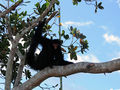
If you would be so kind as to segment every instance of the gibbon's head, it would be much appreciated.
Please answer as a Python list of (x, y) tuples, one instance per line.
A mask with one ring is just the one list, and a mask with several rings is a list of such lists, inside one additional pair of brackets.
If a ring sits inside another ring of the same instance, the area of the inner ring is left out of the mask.
[(52, 45), (55, 50), (61, 48), (61, 44), (62, 44), (60, 40), (56, 39), (55, 38), (52, 42)]

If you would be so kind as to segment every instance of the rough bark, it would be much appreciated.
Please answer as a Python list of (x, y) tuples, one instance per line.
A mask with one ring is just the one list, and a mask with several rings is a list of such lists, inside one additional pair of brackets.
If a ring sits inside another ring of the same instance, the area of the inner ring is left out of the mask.
[[(21, 60), (20, 63), (18, 70), (18, 72), (15, 82), (14, 87), (18, 86), (20, 82), (22, 75), (23, 70), (25, 62), (25, 56), (22, 55), (18, 49), (17, 48), (17, 52), (16, 53)], [(54, 11), (46, 21), (47, 24), (57, 13), (57, 10), (55, 13)]]
[[(12, 6), (4, 11), (5, 12), (0, 13), (0, 17), (5, 17), (6, 15), (7, 14), (11, 12), (13, 9), (14, 11), (16, 7), (20, 5), (23, 1), (24, 0), (20, 0), (18, 1)], [(1, 4), (2, 7), (7, 8), (5, 7)]]
[(115, 59), (117, 60), (114, 60), (102, 63), (93, 63), (85, 62), (81, 62), (74, 64), (63, 66), (55, 66), (52, 68), (46, 68), (42, 70), (35, 75), (30, 79), (17, 87), (13, 88), (13, 90), (30, 90), (39, 85), (45, 80), (50, 77), (55, 77), (66, 76), (77, 73), (91, 73), (95, 74), (102, 73), (110, 73), (114, 71), (120, 70), (120, 59)]
[(16, 49), (17, 45), (16, 47), (17, 43), (18, 42), (13, 42), (12, 45), (11, 52), (10, 50), (9, 58), (7, 64), (6, 76), (5, 81), (5, 90), (10, 90), (11, 86), (11, 81), (12, 75), (13, 61), (15, 55)]
[[(50, 10), (54, 4), (55, 2), (55, 0), (51, 0), (50, 5), (49, 4), (48, 8), (46, 8), (44, 12), (42, 14), (38, 19), (37, 18), (33, 24), (32, 22), (32, 25), (24, 30), (25, 29), (19, 31), (23, 31), (22, 32), (17, 34), (14, 41), (12, 43), (12, 47), (9, 55), (9, 59), (7, 60), (9, 60), (7, 64), (6, 78), (5, 81), (5, 90), (10, 90), (11, 79), (12, 73), (13, 61), (17, 47), (19, 41), (25, 33), (29, 32), (28, 31), (36, 26), (37, 26), (37, 22), (41, 21), (47, 14)], [(1, 12), (0, 17), (4, 16), (2, 15), (4, 14), (5, 15), (10, 12), (8, 9), (9, 12), (3, 12), (3, 14)], [(13, 9), (9, 9), (11, 10), (15, 9), (16, 6), (17, 8), (17, 5), (19, 4), (16, 4), (15, 7), (13, 8), (11, 7), (9, 7)], [(24, 0), (20, 0), (22, 1)]]
[(18, 73), (15, 81), (14, 87), (18, 86), (21, 80), (22, 75), (25, 62), (25, 55), (24, 57), (18, 49), (17, 50), (16, 54), (17, 52), (17, 54), (20, 58), (21, 59), (20, 64), (18, 69)]

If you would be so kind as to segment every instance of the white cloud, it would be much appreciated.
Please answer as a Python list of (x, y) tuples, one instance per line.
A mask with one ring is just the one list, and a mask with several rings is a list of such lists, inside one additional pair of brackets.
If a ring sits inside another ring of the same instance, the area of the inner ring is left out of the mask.
[[(113, 59), (112, 57), (112, 60), (116, 60), (116, 59), (120, 58), (120, 52), (117, 52), (117, 53)], [(120, 74), (120, 70), (116, 71)]]
[(112, 90), (113, 90), (113, 88), (109, 89)]
[(120, 8), (120, 0), (108, 0), (112, 3), (114, 3), (114, 2), (118, 4), (119, 8)]
[(120, 38), (116, 36), (112, 35), (108, 35), (107, 33), (103, 35), (104, 38), (106, 42), (111, 43), (115, 42), (116, 43), (119, 45), (120, 45)]
[(120, 52), (116, 52), (114, 56), (115, 57), (111, 59), (114, 60), (120, 58)]
[(116, 89), (110, 88), (110, 90), (120, 90), (120, 89)]
[(80, 55), (82, 56), (78, 55), (77, 56), (77, 60), (70, 60), (70, 54), (68, 54), (68, 59), (66, 60), (68, 60), (75, 63), (80, 62), (96, 62), (96, 63), (100, 62), (97, 57), (91, 54), (89, 55)]
[(80, 26), (86, 26), (90, 25), (94, 23), (93, 21), (82, 22), (78, 22), (68, 21), (66, 22), (64, 22), (63, 25), (64, 27), (73, 26), (71, 25)]
[(117, 0), (117, 3), (120, 9), (120, 0)]
[(99, 27), (106, 31), (108, 30), (108, 27), (103, 25)]

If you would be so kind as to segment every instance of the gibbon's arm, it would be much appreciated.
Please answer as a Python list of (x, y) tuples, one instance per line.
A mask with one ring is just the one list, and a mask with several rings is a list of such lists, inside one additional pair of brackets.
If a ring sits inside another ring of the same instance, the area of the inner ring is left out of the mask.
[(52, 40), (49, 39), (43, 36), (42, 35), (44, 28), (43, 28), (45, 25), (46, 20), (45, 18), (43, 22), (39, 22), (39, 23), (36, 30), (35, 29), (35, 34), (33, 38), (33, 39), (43, 46), (43, 47), (47, 45), (48, 43), (52, 41)]
[(38, 62), (34, 62), (36, 61), (35, 58), (35, 52), (38, 45), (42, 39), (42, 34), (43, 28), (45, 24), (45, 20), (40, 22), (39, 23), (36, 30), (35, 29), (35, 33), (31, 41), (31, 43), (28, 51), (26, 55), (26, 62), (30, 67), (31, 65), (31, 67), (37, 63)]

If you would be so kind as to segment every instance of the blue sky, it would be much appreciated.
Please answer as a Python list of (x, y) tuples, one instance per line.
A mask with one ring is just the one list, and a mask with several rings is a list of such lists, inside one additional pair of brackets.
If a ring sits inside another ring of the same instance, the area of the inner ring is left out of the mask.
[[(73, 6), (72, 4), (72, 0), (69, 1), (65, 0), (61, 0), (61, 15), (63, 26), (62, 28), (66, 30), (69, 30), (65, 27), (72, 25), (80, 29), (80, 32), (84, 33), (87, 37), (87, 39), (89, 43), (89, 51), (83, 55), (79, 53), (78, 56), (78, 61), (100, 62), (103, 62), (111, 60), (115, 58), (119, 58), (120, 56), (120, 30), (119, 32), (120, 26), (119, 22), (120, 20), (120, 0), (101, 0), (103, 2), (104, 10), (98, 10), (98, 12), (96, 13), (94, 13), (94, 6), (90, 5), (87, 5), (83, 2), (79, 3), (79, 5), (77, 6)], [(120, 86), (118, 82), (120, 81), (120, 73), (119, 71), (108, 74), (104, 75), (105, 74), (92, 74), (80, 73), (69, 76), (67, 78), (63, 78), (63, 90), (120, 90)], [(59, 78), (50, 78), (46, 80), (43, 84), (46, 83), (50, 85), (60, 84), (59, 83)], [(31, 6), (27, 6), (26, 8), (30, 13), (32, 9), (33, 3), (33, 2), (29, 5)], [(32, 90), (40, 90), (40, 88), (36, 88)], [(65, 58), (69, 60), (69, 56)], [(36, 0), (35, 2), (39, 1), (40, 0)], [(31, 9), (27, 9), (30, 8), (32, 8)], [(58, 90), (58, 89), (59, 88), (55, 89)]]
[[(83, 2), (81, 3), (77, 6), (73, 6), (71, 1), (63, 0), (61, 2), (61, 16), (64, 30), (66, 28), (65, 26), (73, 25), (80, 29), (80, 32), (84, 33), (87, 37), (87, 39), (89, 43), (89, 51), (85, 54), (84, 55), (78, 54), (78, 61), (84, 61), (99, 62), (103, 62), (111, 60), (114, 58), (116, 58), (120, 57), (120, 34), (119, 30), (120, 24), (119, 26), (120, 17), (119, 19), (120, 13), (120, 9), (119, 4), (117, 0), (104, 0), (103, 3), (105, 9), (103, 10), (98, 10), (98, 11), (95, 15), (94, 10), (94, 6), (88, 5), (87, 5)], [(68, 78), (63, 78), (63, 90), (120, 90), (120, 87), (118, 83), (120, 80), (120, 72), (112, 72), (114, 73), (106, 74), (107, 75), (101, 74), (91, 74), (81, 73), (72, 75), (67, 77)], [(53, 77), (52, 79), (48, 79), (47, 82), (53, 82)], [(55, 82), (59, 83), (59, 77), (58, 79), (54, 78), (57, 81)]]
[[(92, 23), (88, 24), (90, 25), (80, 26), (78, 24), (78, 27), (87, 37), (89, 44), (89, 51), (84, 55), (78, 54), (80, 55), (78, 59), (80, 58), (81, 61), (96, 61), (103, 62), (111, 60), (111, 59), (120, 57), (120, 48), (119, 50), (120, 44), (120, 34), (119, 30), (120, 24), (119, 26), (120, 17), (119, 19), (120, 13), (120, 9), (119, 4), (117, 0), (104, 0), (103, 3), (105, 9), (103, 10), (98, 10), (98, 13), (95, 14), (94, 11), (94, 7), (92, 6), (87, 5), (83, 3), (80, 3), (76, 8), (74, 5), (73, 7), (71, 2), (64, 1), (61, 6), (62, 8), (66, 8), (62, 10), (63, 14), (62, 13), (63, 20), (62, 18), (63, 22), (65, 22), (70, 21), (82, 23), (84, 22), (85, 23), (90, 21), (94, 23)], [(96, 74), (98, 75), (93, 74), (89, 74), (81, 73), (70, 76), (66, 79), (64, 81), (64, 90), (120, 90), (120, 87), (118, 83), (120, 79), (120, 72), (112, 72), (114, 73), (103, 75), (105, 74)], [(71, 89), (67, 89), (67, 87), (69, 88)]]
[[(78, 57), (78, 61), (75, 62), (81, 61), (98, 62), (105, 62), (111, 60), (115, 58), (119, 58), (120, 56), (120, 32), (119, 30), (120, 26), (119, 22), (120, 20), (119, 15), (120, 17), (120, 0), (104, 0), (103, 2), (104, 10), (98, 10), (98, 11), (95, 15), (94, 10), (94, 6), (90, 5), (86, 5), (83, 1), (81, 4), (80, 2), (78, 6), (73, 6), (71, 1), (63, 0), (61, 2), (61, 15), (63, 26), (62, 28), (66, 30), (68, 29), (65, 27), (72, 25), (80, 29), (80, 32), (84, 33), (87, 37), (87, 39), (89, 43), (89, 51), (83, 55), (82, 56), (79, 52)], [(117, 71), (109, 74), (103, 75), (105, 74), (92, 74), (80, 73), (69, 76), (67, 78), (63, 78), (63, 90), (120, 90), (120, 86), (118, 82), (120, 81), (120, 72)], [(46, 83), (54, 85), (57, 83), (59, 84), (59, 78), (51, 78), (42, 83)], [(69, 61), (69, 56), (67, 58)], [(36, 88), (35, 90), (40, 90)]]

